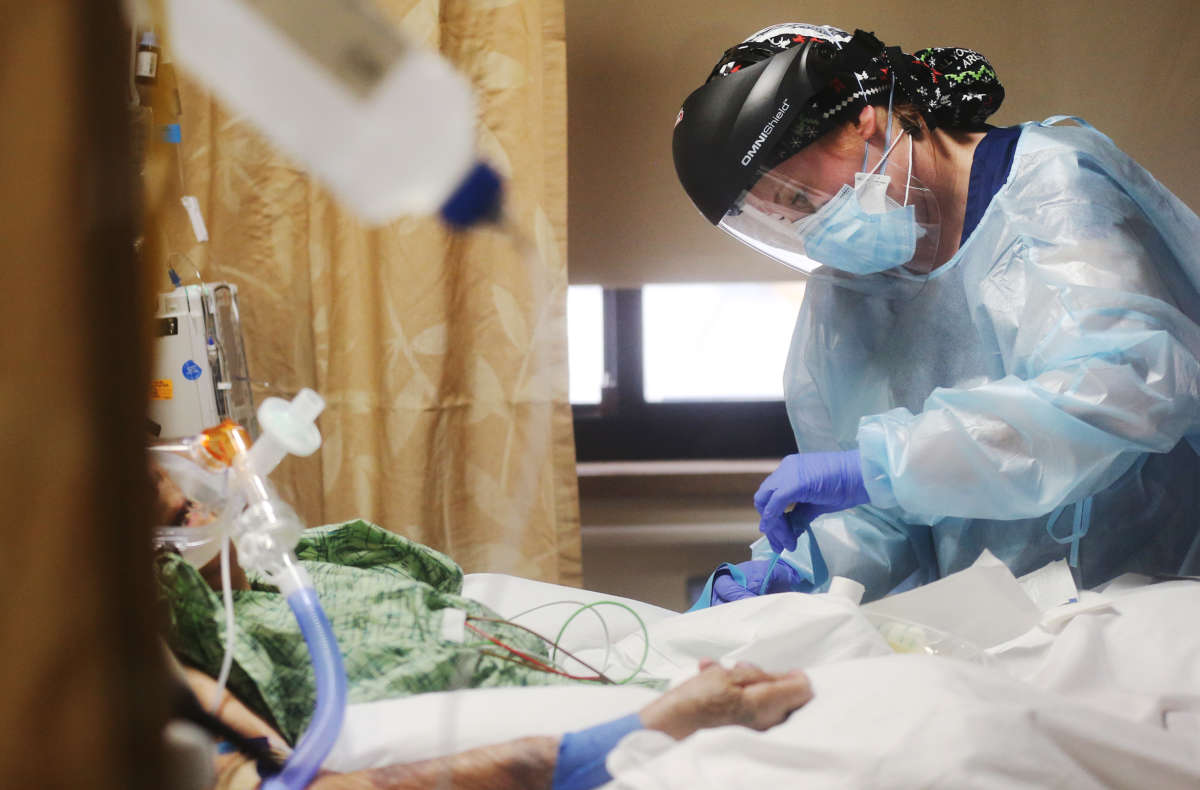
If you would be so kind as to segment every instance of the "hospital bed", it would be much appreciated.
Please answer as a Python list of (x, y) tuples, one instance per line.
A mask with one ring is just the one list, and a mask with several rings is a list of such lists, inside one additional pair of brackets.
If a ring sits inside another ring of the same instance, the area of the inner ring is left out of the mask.
[[(600, 617), (576, 616), (560, 638), (562, 647), (620, 679), (635, 672), (676, 682), (692, 675), (700, 658), (753, 662), (772, 672), (804, 667), (812, 681), (816, 698), (783, 724), (762, 734), (739, 726), (702, 731), (680, 743), (649, 730), (631, 734), (609, 755), (612, 788), (931, 787), (1200, 787), (1200, 597), (1200, 582), (1122, 577), (1098, 592), (1076, 593), (1063, 566), (1019, 581), (987, 554), (974, 567), (919, 589), (861, 607), (847, 594), (765, 596), (685, 614), (622, 598)], [(658, 693), (635, 685), (457, 690), (350, 706), (343, 731), (325, 767), (350, 770), (421, 759), (528, 735), (568, 732), (638, 710)], [(615, 600), (610, 596), (496, 574), (467, 575), (463, 593), (551, 637), (582, 604)]]

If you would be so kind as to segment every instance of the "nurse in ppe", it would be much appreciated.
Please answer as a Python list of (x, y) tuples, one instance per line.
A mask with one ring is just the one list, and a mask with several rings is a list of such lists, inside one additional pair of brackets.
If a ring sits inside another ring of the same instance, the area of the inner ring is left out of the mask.
[(961, 47), (905, 54), (865, 32), (788, 23), (766, 29), (726, 52), (708, 80), (684, 102), (673, 133), (675, 168), (688, 195), (708, 220), (746, 244), (808, 276), (785, 373), (785, 398), (799, 453), (785, 458), (754, 495), (763, 534), (749, 563), (719, 569), (699, 605), (780, 590), (821, 591), (836, 574), (862, 582), (871, 600), (967, 567), (987, 548), (1019, 575), (1067, 559), (1081, 587), (1092, 587), (1127, 571), (1168, 576), (1200, 573), (1200, 219), (1103, 135), (1085, 124), (1035, 123), (996, 129), (983, 123), (1004, 97), (989, 61)]

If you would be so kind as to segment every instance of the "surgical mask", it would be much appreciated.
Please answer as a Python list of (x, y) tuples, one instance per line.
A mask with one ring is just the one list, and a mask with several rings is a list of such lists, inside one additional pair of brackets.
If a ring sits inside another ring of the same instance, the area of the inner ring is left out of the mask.
[(911, 181), (912, 142), (910, 135), (909, 165), (905, 205), (899, 205), (885, 193), (892, 179), (886, 174), (876, 173), (899, 140), (899, 135), (873, 169), (855, 174), (855, 186), (843, 185), (836, 195), (810, 217), (799, 223), (798, 232), (804, 239), (804, 254), (820, 263), (852, 274), (867, 275), (902, 266), (914, 257), (917, 238), (925, 232), (917, 225), (914, 206), (907, 204), (907, 194)]

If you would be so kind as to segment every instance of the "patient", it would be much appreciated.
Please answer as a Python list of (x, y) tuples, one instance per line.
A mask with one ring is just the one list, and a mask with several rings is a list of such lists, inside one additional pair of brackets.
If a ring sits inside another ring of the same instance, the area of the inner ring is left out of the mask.
[[(307, 531), (296, 548), (296, 555), (309, 572), (340, 644), (352, 703), (467, 687), (539, 685), (590, 682), (556, 673), (544, 642), (505, 621), (482, 604), (461, 596), (462, 570), (447, 556), (361, 520)], [(587, 788), (607, 780), (603, 758), (622, 735), (645, 726), (680, 739), (701, 728), (737, 723), (763, 730), (780, 722), (812, 697), (807, 677), (799, 672), (773, 676), (745, 663), (728, 670), (704, 661), (699, 675), (659, 698), (635, 715), (567, 736), (526, 738), (429, 761), (343, 775), (325, 775), (313, 786), (333, 788), (395, 788), (443, 786), (459, 788)], [(229, 689), (216, 711), (225, 722), (247, 735), (293, 744), (306, 727), (316, 700), (307, 649), (286, 603), (273, 587), (238, 572), (235, 579), (237, 638)], [(223, 620), (217, 559), (198, 570), (175, 554), (163, 553), (156, 560), (160, 592), (166, 611), (168, 644), (186, 665), (189, 684), (206, 707), (212, 703), (224, 644), (219, 625)], [(160, 523), (198, 524), (207, 519), (203, 511), (187, 501), (166, 476), (156, 472)], [(222, 787), (253, 787), (259, 779), (251, 760), (226, 756), (221, 762)], [(466, 626), (460, 634), (443, 633), (443, 614), (450, 608), (466, 614)]]
[[(533, 634), (507, 623), (488, 607), (461, 595), (463, 571), (447, 556), (367, 522), (361, 520), (307, 530), (294, 550), (301, 566), (307, 570), (342, 651), (350, 703), (362, 703), (425, 692), (484, 687), (577, 684), (582, 682), (553, 668), (547, 645)], [(295, 742), (306, 728), (315, 706), (316, 690), (307, 647), (284, 596), (264, 580), (251, 574), (239, 577), (234, 602), (236, 617), (235, 659), (227, 686), (249, 709), (276, 728), (290, 744)], [(162, 553), (155, 559), (168, 645), (183, 663), (217, 677), (224, 652), (223, 613), (216, 559), (199, 571), (177, 554)], [(578, 666), (571, 674), (582, 676), (593, 674)], [(457, 629), (446, 630), (457, 619)]]

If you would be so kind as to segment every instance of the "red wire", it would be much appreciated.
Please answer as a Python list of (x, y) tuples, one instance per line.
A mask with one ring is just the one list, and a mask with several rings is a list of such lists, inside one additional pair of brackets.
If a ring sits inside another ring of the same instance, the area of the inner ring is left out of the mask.
[(554, 648), (572, 660), (592, 671), (601, 682), (608, 684), (615, 684), (615, 682), (591, 665), (579, 658), (569, 651), (535, 631), (521, 624), (501, 619), (468, 615), (467, 620), (472, 620), (476, 622), (485, 622), (503, 625), (521, 630), (529, 634)]
[(489, 641), (519, 657), (538, 669), (543, 671), (575, 680), (585, 680), (598, 681), (602, 679), (598, 677), (579, 676), (573, 675), (550, 666), (527, 654), (503, 642), (499, 639), (474, 626), (468, 622), (466, 627)]
[(543, 663), (537, 659), (517, 649), (506, 644), (499, 639), (466, 622), (466, 627), (493, 643), (501, 647), (518, 656), (541, 669), (552, 672), (559, 673), (560, 671)]
[[(521, 660), (510, 655), (487, 650), (480, 647), (479, 651), (482, 655), (486, 655), (505, 662), (511, 663), (528, 668), (541, 670), (537, 667), (533, 667)], [(577, 680), (586, 681), (598, 681), (598, 678), (588, 677), (578, 677)]]

